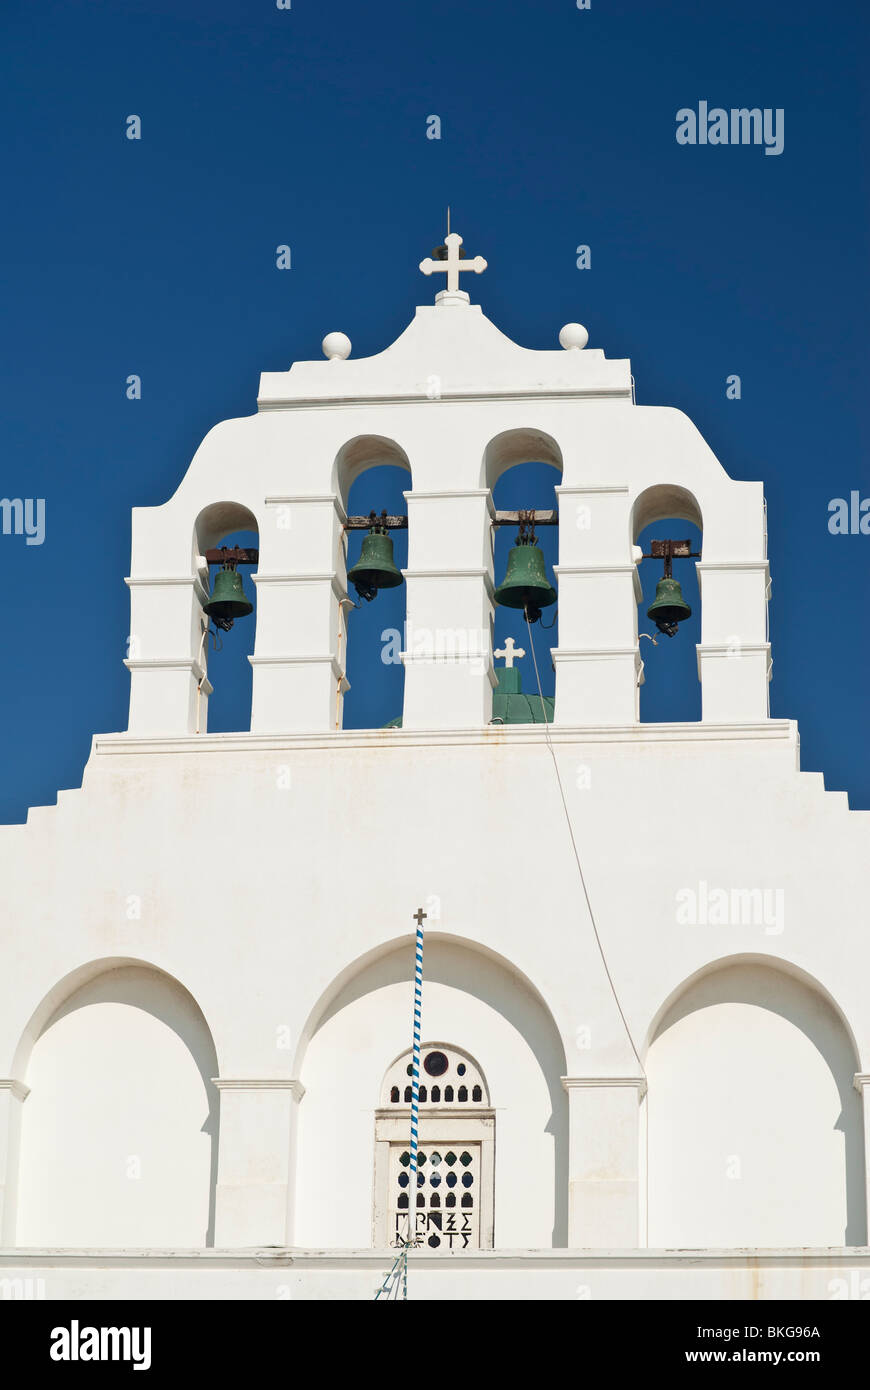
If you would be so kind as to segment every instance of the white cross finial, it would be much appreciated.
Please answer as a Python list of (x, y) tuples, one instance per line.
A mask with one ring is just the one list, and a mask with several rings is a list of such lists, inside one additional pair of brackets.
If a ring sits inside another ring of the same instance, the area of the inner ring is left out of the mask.
[(488, 262), (482, 257), (478, 256), (472, 259), (461, 260), (459, 252), (463, 240), (461, 236), (455, 233), (448, 233), (445, 239), (446, 257), (443, 261), (427, 258), (420, 262), (419, 269), (426, 277), (435, 272), (447, 272), (447, 293), (451, 295), (459, 293), (459, 275), (461, 271), (472, 271), (479, 274), (486, 270)]
[(515, 647), (514, 637), (510, 636), (506, 639), (504, 648), (494, 650), (493, 656), (505, 658), (505, 666), (508, 670), (513, 668), (515, 659), (521, 658), (526, 655), (524, 649)]

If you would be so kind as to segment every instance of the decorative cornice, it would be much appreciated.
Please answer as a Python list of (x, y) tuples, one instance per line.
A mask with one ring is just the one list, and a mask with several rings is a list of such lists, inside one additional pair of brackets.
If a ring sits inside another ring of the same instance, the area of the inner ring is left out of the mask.
[(208, 600), (208, 591), (199, 575), (189, 575), (187, 576), (131, 576), (125, 577), (124, 582), (129, 588), (152, 587), (183, 586), (193, 587), (196, 596), (201, 604)]
[(590, 1077), (560, 1077), (562, 1084), (566, 1091), (584, 1088), (608, 1088), (617, 1087), (638, 1089), (639, 1098), (646, 1094), (647, 1086), (647, 1080), (645, 1076), (592, 1076)]
[[(481, 726), (464, 729), (391, 729), (221, 733), (194, 735), (142, 735), (123, 733), (95, 735), (92, 746), (95, 756), (137, 756), (175, 752), (207, 754), (267, 752), (321, 749), (334, 754), (343, 750), (430, 747), (476, 747), (535, 744), (546, 744), (549, 738), (554, 744), (574, 747), (592, 744), (626, 744), (693, 743), (720, 744), (749, 741), (797, 743), (797, 722), (780, 718), (743, 723), (683, 722), (656, 724), (643, 723), (612, 725), (515, 725)], [(301, 662), (317, 658), (298, 658)]]
[(155, 658), (125, 658), (123, 663), (128, 670), (143, 669), (186, 669), (198, 680), (204, 679), (206, 674), (205, 669), (199, 662), (191, 658)]
[(558, 484), (554, 489), (557, 495), (604, 494), (608, 493), (624, 495), (628, 495), (629, 489), (627, 485), (596, 484)]
[(865, 1086), (870, 1086), (870, 1073), (856, 1073), (853, 1078), (853, 1087), (861, 1094)]
[(211, 1078), (212, 1082), (219, 1091), (232, 1091), (289, 1090), (297, 1102), (301, 1101), (305, 1094), (305, 1087), (298, 1079), (292, 1078)]
[(638, 646), (606, 648), (590, 648), (586, 649), (558, 647), (551, 649), (551, 656), (554, 663), (561, 661), (601, 660), (601, 658), (628, 657), (634, 658), (636, 665), (640, 663), (639, 643)]
[[(428, 1121), (435, 1123), (448, 1119), (495, 1120), (496, 1109), (483, 1103), (472, 1102), (464, 1105), (420, 1102), (419, 1115), (421, 1128)], [(375, 1120), (408, 1119), (411, 1114), (411, 1106), (394, 1105), (377, 1108), (374, 1112)]]
[(769, 562), (766, 558), (759, 560), (735, 560), (709, 561), (699, 560), (696, 564), (696, 570), (702, 573), (706, 571), (719, 570), (742, 571), (760, 571), (766, 573), (769, 569)]
[(269, 400), (258, 397), (257, 404), (258, 412), (321, 409), (325, 410), (346, 409), (363, 410), (379, 406), (426, 406), (430, 408), (450, 404), (519, 402), (524, 403), (589, 400), (612, 400), (632, 403), (631, 387), (599, 387), (589, 389), (576, 388), (554, 389), (538, 392), (523, 391), (455, 392), (444, 391), (437, 397), (427, 397), (424, 390), (412, 395), (369, 395), (362, 397), (302, 398)]
[(344, 679), (345, 673), (334, 654), (288, 654), (286, 655), (272, 655), (266, 656), (248, 655), (248, 660), (252, 666), (274, 666), (330, 664), (334, 675), (337, 680)]
[(19, 1080), (12, 1078), (5, 1079), (0, 1079), (0, 1091), (5, 1090), (10, 1091), (13, 1096), (18, 1100), (24, 1102), (30, 1093), (30, 1088)]

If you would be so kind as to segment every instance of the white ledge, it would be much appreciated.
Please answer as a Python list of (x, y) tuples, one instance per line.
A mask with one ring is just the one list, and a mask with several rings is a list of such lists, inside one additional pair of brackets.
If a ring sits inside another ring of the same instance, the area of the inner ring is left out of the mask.
[[(636, 1264), (675, 1268), (681, 1265), (791, 1267), (870, 1265), (870, 1246), (839, 1246), (835, 1247), (645, 1248), (521, 1248), (467, 1251), (441, 1255), (423, 1248), (409, 1251), (409, 1260), (415, 1264), (445, 1268), (454, 1267), (578, 1266), (591, 1267), (610, 1264), (624, 1269)], [(263, 1246), (243, 1248), (98, 1248), (16, 1247), (0, 1249), (0, 1268), (81, 1266), (114, 1267), (179, 1265), (183, 1267), (209, 1266), (234, 1268), (280, 1266), (335, 1268), (346, 1264), (381, 1270), (386, 1260), (388, 1268), (396, 1256), (394, 1248), (314, 1248)]]
[[(656, 724), (573, 726), (553, 724), (483, 726), (469, 729), (405, 729), (389, 728), (311, 732), (261, 733), (242, 732), (192, 735), (170, 734), (145, 736), (121, 732), (94, 736), (92, 750), (96, 756), (195, 751), (201, 754), (302, 749), (324, 749), (334, 752), (345, 749), (433, 746), (503, 747), (506, 743), (546, 745), (548, 735), (555, 744), (571, 745), (586, 744), (724, 743), (759, 741), (797, 744), (797, 722), (782, 718), (748, 724), (719, 724), (699, 722)], [(312, 657), (297, 660), (318, 660)]]

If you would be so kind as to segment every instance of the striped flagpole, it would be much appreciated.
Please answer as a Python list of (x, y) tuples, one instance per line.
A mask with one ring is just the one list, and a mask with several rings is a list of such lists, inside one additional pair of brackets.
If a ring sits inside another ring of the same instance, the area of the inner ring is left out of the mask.
[(376, 1293), (376, 1301), (383, 1295), (388, 1299), (397, 1297), (400, 1285), (403, 1299), (407, 1300), (407, 1251), (416, 1241), (416, 1213), (418, 1152), (419, 1084), (421, 1037), (424, 921), (428, 915), (420, 907), (413, 916), (417, 923), (415, 951), (415, 973), (413, 1029), (411, 1118), (408, 1229), (404, 1245), (391, 1270)]
[(424, 920), (428, 916), (420, 907), (413, 916), (417, 923), (415, 957), (414, 1015), (413, 1024), (412, 1077), (410, 1152), (410, 1169), (409, 1222), (408, 1241), (413, 1242), (416, 1236), (416, 1214), (418, 1151), (419, 1085), (421, 1037)]

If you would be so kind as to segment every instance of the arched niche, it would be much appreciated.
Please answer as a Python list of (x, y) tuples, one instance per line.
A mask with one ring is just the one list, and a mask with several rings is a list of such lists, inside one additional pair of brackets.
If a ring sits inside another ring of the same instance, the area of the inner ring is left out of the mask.
[[(370, 728), (384, 725), (403, 714), (404, 674), (401, 653), (405, 646), (406, 584), (394, 588), (380, 590), (372, 602), (360, 598), (350, 583), (347, 594), (356, 607), (341, 603), (339, 614), (339, 645), (345, 650), (344, 663), (350, 689), (343, 703), (343, 728)], [(407, 455), (396, 441), (380, 436), (358, 436), (343, 446), (336, 460), (337, 488), (347, 514), (367, 516), (372, 510), (379, 514), (385, 509), (389, 515), (408, 515), (405, 493), (410, 487), (410, 466)], [(357, 562), (367, 531), (344, 531), (342, 557), (347, 572)], [(394, 564), (400, 571), (408, 567), (408, 528), (390, 531)]]
[[(235, 620), (231, 632), (220, 631), (212, 621), (207, 636), (203, 630), (199, 638), (200, 662), (208, 671), (207, 679), (212, 691), (207, 700), (209, 729), (214, 732), (229, 732), (250, 729), (252, 670), (248, 657), (254, 652), (257, 620), (257, 587), (254, 580), (258, 565), (243, 565), (238, 568), (245, 596), (253, 606), (252, 614)], [(259, 548), (259, 524), (253, 512), (240, 502), (222, 501), (204, 508), (196, 519), (193, 533), (194, 565), (200, 576), (205, 590), (209, 595), (220, 566), (201, 567), (200, 561), (209, 548)], [(204, 731), (206, 724), (201, 713), (198, 731)], [(208, 615), (202, 614), (202, 624), (206, 624)], [(200, 701), (200, 710), (204, 709), (206, 701)]]
[[(679, 624), (676, 636), (670, 637), (660, 632), (646, 614), (656, 595), (656, 584), (664, 576), (664, 561), (660, 559), (640, 560), (637, 570), (644, 593), (638, 608), (638, 631), (648, 636), (640, 642), (640, 655), (644, 665), (639, 704), (641, 722), (699, 721), (702, 709), (696, 645), (701, 639), (701, 600), (695, 558), (677, 558), (672, 561), (673, 576), (680, 584), (683, 597), (691, 609), (691, 617)], [(703, 542), (703, 521), (700, 507), (693, 493), (678, 485), (662, 484), (645, 489), (635, 500), (631, 512), (631, 541), (648, 554), (652, 539), (690, 540), (692, 551), (700, 553)]]
[[(534, 986), (506, 960), (461, 938), (426, 934), (422, 1017), (426, 1037), (443, 1038), (482, 1062), (495, 1114), (495, 1245), (503, 1247), (539, 1247), (567, 1243), (567, 1107), (561, 1078), (565, 1073), (565, 1055), (554, 1020)], [(359, 960), (342, 972), (312, 1012), (297, 1058), (296, 1073), (307, 1089), (299, 1112), (295, 1244), (370, 1246), (373, 1236), (374, 1120), (388, 1066), (410, 1043), (414, 944), (410, 937)]]
[(211, 1079), (219, 1075), (216, 1051), (208, 1025), (193, 996), (172, 976), (139, 960), (109, 959), (80, 968), (51, 991), (35, 1012), (18, 1046), (14, 1072), (30, 1089), (22, 1114), (16, 1239), (19, 1245), (72, 1247), (205, 1246), (213, 1244), (218, 1137), (218, 1096)]
[(248, 532), (259, 533), (259, 523), (253, 512), (242, 503), (224, 500), (209, 505), (200, 512), (195, 521), (193, 531), (193, 549), (194, 561), (208, 549), (217, 546), (224, 536), (237, 532)]
[(655, 1247), (810, 1247), (864, 1244), (866, 1234), (861, 1102), (852, 1084), (857, 1065), (851, 1031), (829, 997), (811, 977), (761, 956), (722, 959), (676, 990), (655, 1021), (647, 1059), (648, 1243)]
[(631, 542), (636, 543), (642, 531), (647, 527), (667, 519), (680, 519), (691, 523), (703, 532), (703, 520), (700, 506), (696, 498), (689, 490), (674, 484), (661, 484), (649, 487), (639, 494), (633, 504), (631, 514)]
[(502, 432), (489, 441), (484, 450), (481, 477), (481, 486), (493, 491), (502, 474), (507, 470), (521, 464), (532, 461), (549, 464), (561, 475), (563, 468), (562, 454), (559, 445), (551, 435), (534, 427), (521, 427)]
[(337, 453), (333, 471), (333, 485), (343, 506), (347, 507), (351, 487), (363, 473), (370, 469), (385, 466), (396, 466), (410, 475), (411, 467), (406, 451), (395, 440), (374, 434), (356, 436), (344, 444)]

